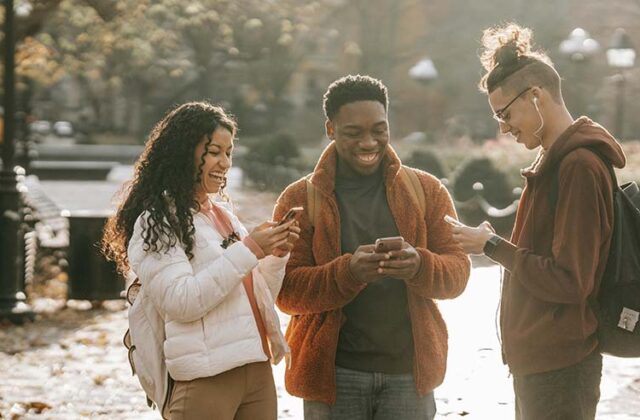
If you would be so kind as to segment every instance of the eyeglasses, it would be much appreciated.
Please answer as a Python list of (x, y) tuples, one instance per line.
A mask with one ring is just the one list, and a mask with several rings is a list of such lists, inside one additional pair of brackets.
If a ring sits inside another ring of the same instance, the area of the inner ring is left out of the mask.
[(533, 87), (528, 87), (522, 91), (510, 101), (502, 108), (498, 110), (493, 114), (493, 118), (500, 123), (506, 123), (505, 119), (504, 118), (504, 112), (519, 98), (531, 89)]

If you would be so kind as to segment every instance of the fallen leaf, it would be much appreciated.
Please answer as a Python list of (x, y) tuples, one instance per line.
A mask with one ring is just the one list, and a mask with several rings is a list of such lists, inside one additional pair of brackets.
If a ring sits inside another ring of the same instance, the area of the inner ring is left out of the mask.
[(33, 410), (36, 414), (40, 414), (44, 411), (52, 408), (49, 404), (41, 402), (35, 401), (33, 401), (26, 404), (26, 408), (30, 411)]
[(109, 378), (108, 377), (107, 375), (97, 375), (93, 377), (93, 379), (94, 383), (99, 386), (103, 385), (105, 380)]

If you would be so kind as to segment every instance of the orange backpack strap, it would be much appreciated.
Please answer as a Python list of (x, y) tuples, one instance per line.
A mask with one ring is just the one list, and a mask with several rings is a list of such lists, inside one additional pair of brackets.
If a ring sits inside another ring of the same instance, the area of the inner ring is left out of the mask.
[(418, 206), (420, 211), (420, 216), (424, 219), (426, 212), (426, 203), (425, 194), (419, 179), (415, 171), (414, 170), (403, 165), (400, 171), (400, 176), (402, 180), (412, 194), (413, 199), (414, 199)]

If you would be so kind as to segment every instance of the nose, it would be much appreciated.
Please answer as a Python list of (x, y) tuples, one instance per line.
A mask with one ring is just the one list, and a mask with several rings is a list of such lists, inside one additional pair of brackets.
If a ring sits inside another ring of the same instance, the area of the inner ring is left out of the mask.
[(502, 134), (506, 134), (510, 132), (511, 130), (511, 126), (505, 122), (499, 122), (499, 127), (501, 135)]
[(222, 158), (220, 159), (219, 164), (223, 169), (227, 169), (231, 167), (232, 162), (232, 158), (231, 157), (226, 155), (227, 154), (223, 154)]
[(365, 150), (369, 149), (373, 149), (377, 147), (377, 142), (370, 133), (368, 133), (364, 135), (362, 139), (359, 143), (360, 148)]

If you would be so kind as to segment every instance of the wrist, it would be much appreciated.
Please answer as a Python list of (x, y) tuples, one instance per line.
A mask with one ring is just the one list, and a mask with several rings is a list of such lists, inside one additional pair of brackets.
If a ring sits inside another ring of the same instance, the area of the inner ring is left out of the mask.
[(497, 235), (492, 233), (493, 234), (490, 234), (484, 245), (483, 249), (483, 253), (487, 256), (491, 258), (493, 255), (495, 251), (498, 246), (503, 240), (500, 236)]
[(264, 251), (258, 244), (254, 239), (249, 236), (248, 236), (243, 239), (243, 241), (244, 245), (248, 247), (256, 257), (256, 258), (261, 259), (265, 257), (266, 255)]

